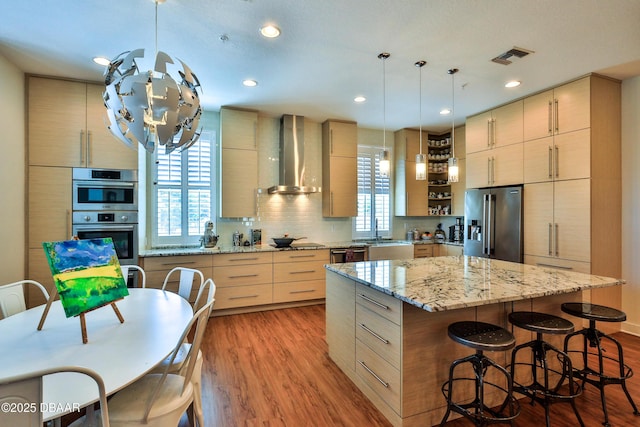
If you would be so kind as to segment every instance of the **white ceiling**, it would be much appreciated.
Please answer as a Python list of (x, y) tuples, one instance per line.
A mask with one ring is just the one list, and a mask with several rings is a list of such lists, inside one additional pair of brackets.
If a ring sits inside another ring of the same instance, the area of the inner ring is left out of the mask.
[[(383, 87), (381, 51), (392, 54), (386, 62), (386, 129), (419, 126), (419, 72), (413, 63), (424, 58), (428, 63), (422, 70), (422, 126), (439, 131), (451, 126), (451, 118), (438, 115), (441, 108), (451, 106), (452, 81), (446, 70), (459, 67), (455, 82), (455, 121), (461, 123), (464, 117), (591, 72), (601, 72), (620, 79), (640, 75), (640, 0), (209, 0), (168, 0), (158, 8), (158, 49), (187, 63), (202, 83), (202, 105), (214, 111), (225, 105), (256, 109), (267, 115), (298, 114), (319, 122), (329, 118), (355, 120), (363, 127), (383, 128)], [(98, 54), (112, 58), (124, 51), (146, 47), (148, 57), (155, 51), (154, 24), (155, 7), (153, 0), (40, 0), (18, 1), (0, 0), (0, 53), (25, 72), (100, 81), (103, 69), (90, 60)], [(493, 63), (490, 59), (516, 46), (536, 52), (506, 66)], [(264, 39), (257, 30), (269, 21), (283, 29), (278, 39)], [(503, 84), (513, 78), (524, 83), (517, 89), (505, 89)], [(240, 82), (247, 77), (260, 82), (256, 88), (245, 88)], [(363, 105), (352, 102), (356, 94), (368, 97)]]

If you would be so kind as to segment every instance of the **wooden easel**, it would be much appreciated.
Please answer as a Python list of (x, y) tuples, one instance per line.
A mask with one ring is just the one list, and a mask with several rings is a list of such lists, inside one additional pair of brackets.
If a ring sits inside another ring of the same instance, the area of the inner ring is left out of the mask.
[[(120, 323), (124, 323), (124, 319), (120, 312), (115, 303), (123, 298), (121, 298), (107, 304), (88, 310), (79, 314), (81, 327), (82, 341), (85, 345), (88, 341), (86, 326), (85, 313), (101, 308), (107, 305), (111, 305)], [(37, 328), (38, 331), (42, 330), (45, 321), (51, 306), (53, 302), (58, 295), (58, 290), (54, 283), (52, 291), (48, 300), (46, 304), (41, 318)]]

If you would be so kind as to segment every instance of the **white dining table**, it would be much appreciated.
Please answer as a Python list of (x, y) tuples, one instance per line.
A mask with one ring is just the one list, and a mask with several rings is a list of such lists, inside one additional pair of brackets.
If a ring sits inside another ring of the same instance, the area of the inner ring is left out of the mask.
[[(174, 293), (148, 288), (132, 288), (129, 295), (116, 303), (125, 321), (121, 324), (111, 306), (105, 306), (85, 314), (88, 342), (83, 345), (79, 317), (66, 318), (59, 300), (53, 303), (41, 331), (36, 330), (45, 306), (39, 306), (0, 320), (0, 379), (59, 366), (79, 366), (92, 369), (103, 377), (107, 394), (112, 394), (125, 387), (144, 375), (171, 353), (187, 324), (193, 316), (192, 308), (186, 300)], [(46, 376), (43, 381), (43, 403), (47, 404), (42, 416), (45, 421), (54, 419), (98, 401), (98, 391), (94, 381), (90, 378), (78, 373), (63, 373)]]

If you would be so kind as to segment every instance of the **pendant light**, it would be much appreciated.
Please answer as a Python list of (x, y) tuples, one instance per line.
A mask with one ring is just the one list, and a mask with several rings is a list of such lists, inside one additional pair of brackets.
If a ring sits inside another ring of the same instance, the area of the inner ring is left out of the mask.
[(139, 143), (151, 154), (158, 145), (164, 145), (167, 154), (178, 148), (184, 150), (192, 146), (198, 139), (201, 133), (197, 129), (202, 110), (197, 89), (200, 85), (198, 79), (184, 62), (179, 61), (183, 69), (176, 69), (182, 80), (178, 83), (169, 75), (167, 67), (175, 62), (168, 54), (157, 50), (158, 16), (158, 5), (166, 0), (155, 0), (155, 63), (153, 69), (140, 73), (136, 59), (144, 57), (144, 49), (137, 49), (130, 52), (124, 52), (110, 62), (105, 71), (105, 88), (103, 96), (110, 124), (108, 127), (112, 134), (128, 146), (133, 147)]
[(378, 58), (382, 60), (383, 68), (383, 150), (380, 156), (379, 164), (380, 176), (387, 179), (390, 175), (390, 154), (386, 147), (386, 73), (385, 64), (386, 60), (390, 57), (390, 53), (379, 53)]
[(452, 119), (451, 142), (451, 156), (448, 161), (448, 182), (453, 183), (458, 182), (459, 178), (459, 172), (458, 161), (455, 155), (455, 97), (454, 90), (455, 86), (454, 81), (455, 80), (454, 75), (459, 71), (456, 67), (448, 70), (448, 74), (450, 74), (452, 78), (452, 104), (451, 111)]
[(416, 171), (416, 180), (426, 180), (427, 175), (426, 170), (427, 170), (426, 157), (422, 152), (422, 104), (421, 100), (422, 90), (422, 68), (427, 62), (423, 60), (415, 62), (415, 66), (419, 68), (420, 79), (420, 83), (419, 88), (420, 88), (419, 97), (419, 154), (416, 154), (416, 163), (415, 167)]

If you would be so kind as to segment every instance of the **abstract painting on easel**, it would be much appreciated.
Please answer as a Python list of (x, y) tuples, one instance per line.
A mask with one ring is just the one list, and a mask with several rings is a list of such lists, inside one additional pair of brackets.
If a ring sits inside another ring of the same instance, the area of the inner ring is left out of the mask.
[(99, 238), (97, 239), (75, 240), (52, 242), (43, 242), (43, 246), (66, 317), (71, 317), (111, 303), (128, 295), (128, 291), (115, 250), (112, 238)]

